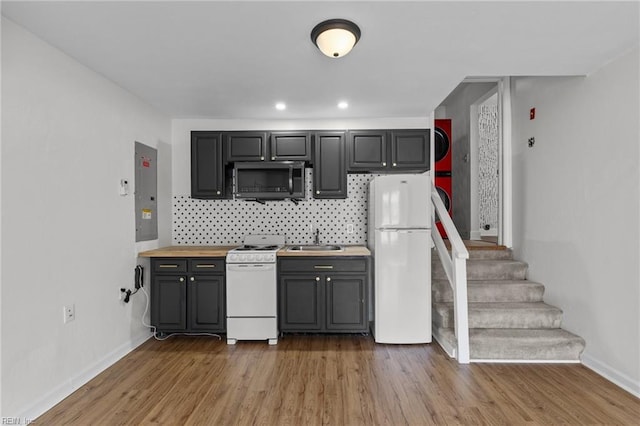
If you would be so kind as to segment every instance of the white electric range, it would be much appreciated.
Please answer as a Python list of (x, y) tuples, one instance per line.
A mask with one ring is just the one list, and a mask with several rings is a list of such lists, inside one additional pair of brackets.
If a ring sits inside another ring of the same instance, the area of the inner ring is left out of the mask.
[(285, 237), (276, 235), (247, 235), (244, 240), (244, 245), (229, 251), (226, 258), (226, 286), (227, 344), (234, 344), (239, 340), (267, 340), (271, 346), (277, 344), (278, 335), (277, 314), (277, 291), (276, 252), (284, 246)]

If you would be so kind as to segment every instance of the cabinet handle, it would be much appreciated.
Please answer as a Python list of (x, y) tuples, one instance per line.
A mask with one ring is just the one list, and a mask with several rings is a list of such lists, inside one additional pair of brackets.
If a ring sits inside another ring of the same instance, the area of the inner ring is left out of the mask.
[(320, 194), (320, 191), (318, 190), (317, 189), (316, 194)]
[(179, 280), (180, 282), (184, 282), (184, 278), (182, 277), (180, 277)]
[(265, 157), (263, 156), (261, 156), (260, 159), (262, 161), (264, 161)]
[(326, 282), (328, 282), (332, 281), (331, 280), (330, 276), (329, 278), (328, 276), (326, 280), (328, 281)]
[(386, 162), (382, 162), (382, 166), (386, 166), (388, 164)]
[(221, 193), (221, 191), (217, 191), (217, 195), (220, 195)]
[(275, 160), (276, 159), (273, 155), (271, 158), (271, 160)]
[(161, 268), (178, 268), (178, 265), (176, 264), (162, 264), (158, 266)]
[(320, 277), (316, 277), (315, 280), (319, 282), (320, 281)]
[(314, 268), (317, 269), (333, 269), (333, 266), (331, 265), (315, 265)]
[(393, 163), (393, 167), (396, 167), (397, 165), (397, 163)]
[(190, 281), (194, 282), (195, 280), (195, 278), (194, 277), (190, 277)]
[(198, 264), (197, 263), (196, 268), (214, 268), (217, 266), (213, 264)]

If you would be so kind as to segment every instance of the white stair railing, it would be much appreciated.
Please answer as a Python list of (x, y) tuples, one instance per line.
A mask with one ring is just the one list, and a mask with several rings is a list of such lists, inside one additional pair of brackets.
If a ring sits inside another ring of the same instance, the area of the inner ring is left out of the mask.
[(468, 364), (470, 359), (469, 340), (467, 285), (466, 260), (470, 257), (468, 252), (433, 183), (432, 182), (431, 199), (451, 246), (450, 254), (435, 224), (435, 215), (432, 221), (432, 238), (453, 292), (454, 308), (454, 330), (457, 341), (456, 357), (459, 363)]

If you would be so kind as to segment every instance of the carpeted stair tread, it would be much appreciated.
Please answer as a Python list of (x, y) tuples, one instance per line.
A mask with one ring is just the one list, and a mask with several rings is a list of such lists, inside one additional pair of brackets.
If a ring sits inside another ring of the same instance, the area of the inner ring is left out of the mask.
[[(503, 247), (499, 248), (485, 249), (474, 248), (476, 249), (468, 248), (469, 259), (486, 260), (492, 259), (495, 260), (508, 260), (512, 259), (513, 254), (511, 249)], [(437, 250), (434, 249), (433, 252), (432, 259), (436, 260), (439, 262)]]
[[(469, 328), (559, 328), (561, 324), (562, 310), (542, 302), (492, 302), (488, 303), (468, 303)], [(453, 303), (434, 303), (432, 313), (434, 326), (442, 328), (452, 328), (454, 324), (454, 312)]]
[[(528, 267), (527, 263), (514, 260), (470, 260), (466, 261), (467, 269), (467, 280), (521, 280), (525, 279), (526, 273)], [(440, 261), (432, 263), (432, 279), (437, 280), (446, 280), (447, 277)]]
[[(470, 345), (470, 356), (472, 360), (512, 360), (571, 361), (578, 361), (585, 347), (584, 339), (563, 329), (471, 329), (469, 333)], [(453, 329), (446, 328), (437, 330), (440, 338), (445, 340), (451, 345), (455, 346), (456, 341)]]
[[(466, 261), (470, 348), (471, 360), (506, 361), (559, 361), (571, 362), (578, 361), (586, 342), (580, 337), (561, 329), (562, 311), (543, 302), (544, 284), (525, 280), (528, 267), (527, 263), (514, 260), (511, 249), (469, 249), (470, 259)], [(436, 253), (432, 258), (432, 317), (434, 334), (445, 348), (455, 348), (453, 293), (439, 258)]]
[[(469, 281), (467, 286), (468, 302), (537, 302), (542, 301), (544, 290), (544, 285), (533, 281), (523, 280), (477, 280), (473, 281)], [(453, 302), (453, 291), (448, 280), (432, 280), (432, 300), (435, 302)]]

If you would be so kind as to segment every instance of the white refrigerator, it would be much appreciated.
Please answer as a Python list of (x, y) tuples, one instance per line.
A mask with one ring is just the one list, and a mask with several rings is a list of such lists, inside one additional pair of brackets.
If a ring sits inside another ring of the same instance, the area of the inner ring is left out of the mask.
[(431, 342), (431, 229), (430, 175), (426, 173), (420, 174), (389, 175), (376, 177), (370, 182), (369, 191), (368, 246), (372, 252), (374, 265), (373, 318), (372, 330), (376, 342), (392, 344), (414, 344)]

